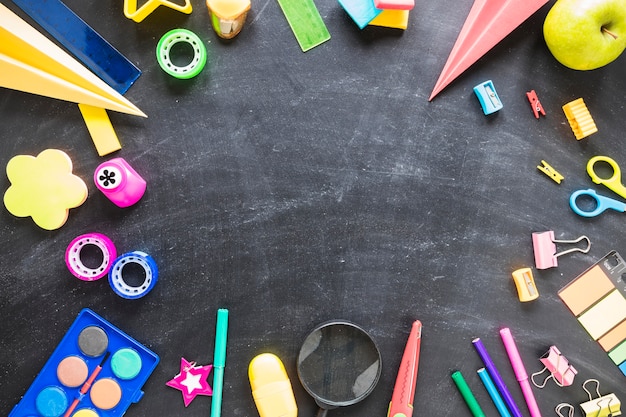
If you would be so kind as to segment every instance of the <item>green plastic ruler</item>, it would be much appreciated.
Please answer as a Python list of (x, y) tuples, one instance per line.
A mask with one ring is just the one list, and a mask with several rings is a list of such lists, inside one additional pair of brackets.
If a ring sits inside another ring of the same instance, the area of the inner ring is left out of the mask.
[(330, 39), (330, 34), (321, 17), (313, 1), (314, 0), (277, 0), (297, 40), (303, 52), (307, 51)]

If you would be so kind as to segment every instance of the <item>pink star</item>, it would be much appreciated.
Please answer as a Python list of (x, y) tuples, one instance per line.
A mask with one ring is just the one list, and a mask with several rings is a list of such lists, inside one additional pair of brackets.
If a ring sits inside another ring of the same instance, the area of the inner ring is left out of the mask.
[(212, 365), (196, 366), (195, 362), (189, 362), (185, 359), (181, 357), (180, 373), (165, 384), (181, 391), (183, 396), (185, 406), (186, 408), (197, 395), (201, 395), (212, 396), (212, 390), (207, 381), (209, 374), (212, 369)]

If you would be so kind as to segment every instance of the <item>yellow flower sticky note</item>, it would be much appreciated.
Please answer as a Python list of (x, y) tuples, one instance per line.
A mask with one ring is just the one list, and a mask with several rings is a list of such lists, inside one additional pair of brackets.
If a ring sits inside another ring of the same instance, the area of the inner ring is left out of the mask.
[(88, 189), (83, 180), (72, 174), (72, 161), (66, 153), (55, 149), (46, 149), (36, 157), (28, 155), (17, 155), (8, 162), (6, 172), (11, 185), (4, 195), (4, 203), (9, 212), (18, 217), (26, 217), (30, 216), (37, 225), (46, 230), (54, 230), (59, 228), (66, 222), (70, 209), (80, 206), (87, 199)]

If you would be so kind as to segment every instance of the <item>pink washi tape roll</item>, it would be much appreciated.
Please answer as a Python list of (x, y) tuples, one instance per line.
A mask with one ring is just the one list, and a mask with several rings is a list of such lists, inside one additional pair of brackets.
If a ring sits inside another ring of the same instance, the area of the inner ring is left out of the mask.
[(146, 181), (122, 158), (114, 158), (99, 165), (95, 171), (94, 176), (94, 181), (98, 189), (110, 200), (119, 207), (125, 208), (137, 203), (142, 197), (146, 188)]
[[(112, 262), (117, 256), (116, 248), (111, 240), (105, 235), (98, 233), (89, 233), (77, 237), (68, 245), (65, 255), (65, 261), (68, 268), (73, 275), (82, 280), (87, 281), (92, 281), (100, 279), (107, 274), (111, 267)], [(100, 250), (102, 257), (100, 264), (94, 267), (87, 266), (81, 257), (81, 253), (84, 248), (89, 245), (93, 246)]]

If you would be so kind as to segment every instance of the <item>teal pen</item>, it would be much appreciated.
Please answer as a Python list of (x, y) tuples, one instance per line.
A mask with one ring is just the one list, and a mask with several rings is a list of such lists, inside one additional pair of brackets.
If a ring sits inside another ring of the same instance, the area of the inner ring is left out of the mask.
[(213, 381), (212, 394), (211, 417), (219, 417), (221, 413), (222, 396), (223, 388), (223, 382), (226, 354), (228, 322), (228, 309), (218, 309), (217, 316), (216, 331), (213, 370), (214, 376)]
[(512, 417), (508, 410), (493, 381), (489, 375), (485, 368), (479, 368), (477, 372), (492, 400), (501, 417)]

